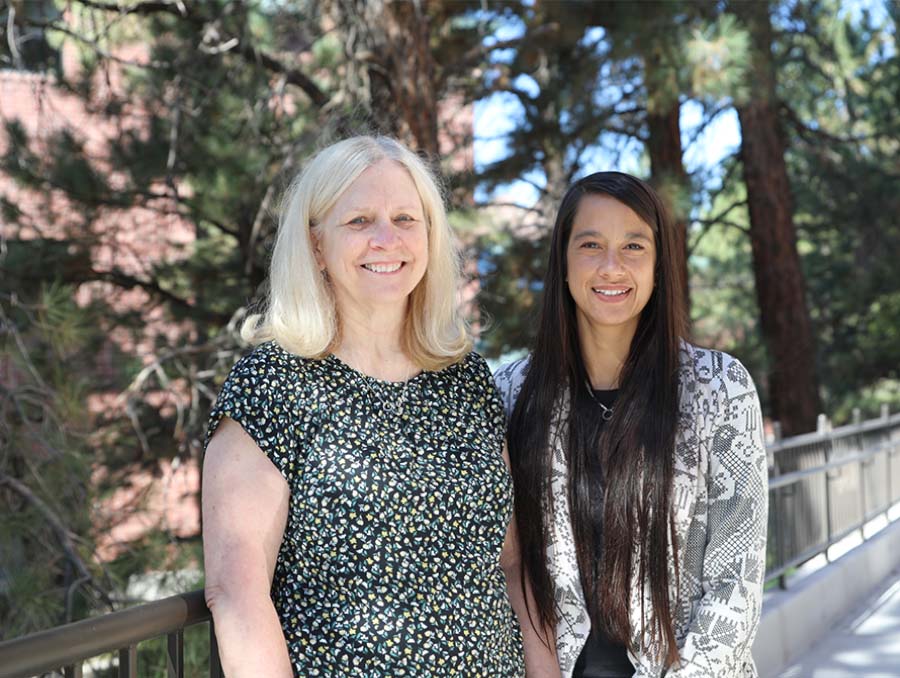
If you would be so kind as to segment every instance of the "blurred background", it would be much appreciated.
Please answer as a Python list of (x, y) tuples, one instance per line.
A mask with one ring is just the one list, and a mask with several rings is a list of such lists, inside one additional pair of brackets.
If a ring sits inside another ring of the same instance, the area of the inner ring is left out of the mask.
[(55, 625), (165, 590), (201, 585), (198, 492), (205, 419), (225, 374), (243, 350), (235, 329), (262, 292), (280, 194), (307, 157), (323, 145), (357, 132), (393, 134), (433, 161), (444, 178), (453, 223), (466, 254), (467, 285), (462, 293), (479, 334), (478, 348), (495, 363), (527, 351), (540, 298), (548, 237), (560, 196), (574, 179), (597, 170), (618, 169), (649, 179), (666, 198), (683, 236), (694, 340), (739, 356), (758, 383), (771, 436), (814, 431), (821, 413), (837, 424), (900, 407), (900, 70), (896, 34), (900, 5), (889, 0), (668, 1), (664, 2), (296, 0), (3, 0), (0, 8), (0, 640)]

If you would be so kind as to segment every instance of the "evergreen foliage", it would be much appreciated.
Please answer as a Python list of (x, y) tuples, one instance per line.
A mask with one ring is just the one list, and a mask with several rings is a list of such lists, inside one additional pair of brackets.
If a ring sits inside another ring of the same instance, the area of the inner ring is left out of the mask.
[[(77, 619), (98, 606), (108, 606), (113, 583), (92, 556), (97, 532), (105, 527), (92, 522), (90, 508), (98, 493), (92, 479), (91, 433), (85, 399), (89, 388), (82, 374), (88, 371), (100, 337), (92, 323), (95, 311), (74, 305), (72, 290), (56, 283), (39, 288), (8, 289), (4, 280), (0, 294), (0, 451), (0, 609), (1, 639)], [(7, 252), (11, 259), (19, 253), (15, 245)]]

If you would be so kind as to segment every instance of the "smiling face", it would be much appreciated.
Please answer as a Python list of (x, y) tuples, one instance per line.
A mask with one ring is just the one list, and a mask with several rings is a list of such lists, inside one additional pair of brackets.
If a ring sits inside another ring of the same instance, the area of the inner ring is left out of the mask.
[(369, 316), (376, 311), (405, 310), (409, 295), (424, 277), (428, 259), (428, 236), (423, 206), (411, 176), (400, 164), (390, 160), (383, 160), (363, 171), (313, 229), (317, 264), (326, 272), (334, 293), (338, 314), (359, 313)]
[(581, 198), (577, 208), (567, 246), (567, 282), (569, 291), (576, 304), (576, 315), (579, 325), (585, 324), (593, 331), (615, 328), (619, 332), (625, 330), (629, 342), (637, 327), (639, 318), (653, 291), (656, 250), (653, 230), (633, 210), (617, 200), (605, 194), (586, 194)]

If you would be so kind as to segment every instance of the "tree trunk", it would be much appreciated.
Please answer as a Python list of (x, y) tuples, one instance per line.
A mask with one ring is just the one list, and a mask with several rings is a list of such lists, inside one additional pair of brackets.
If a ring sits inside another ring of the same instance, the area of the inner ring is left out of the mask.
[(684, 167), (680, 131), (680, 104), (676, 98), (671, 104), (660, 109), (651, 106), (647, 116), (648, 132), (647, 146), (651, 165), (651, 182), (663, 198), (673, 218), (682, 256), (677, 268), (681, 276), (685, 298), (685, 308), (690, 318), (690, 292), (688, 286), (689, 278), (688, 274), (687, 227), (690, 208), (690, 189), (688, 176)]
[(346, 86), (353, 90), (350, 99), (367, 102), (369, 123), (378, 132), (395, 136), (432, 159), (439, 159), (440, 149), (438, 131), (439, 99), (435, 64), (430, 47), (430, 22), (425, 3), (384, 0), (335, 0), (331, 5), (334, 19), (344, 35), (344, 45), (351, 69)]
[(767, 2), (740, 2), (734, 4), (735, 11), (751, 32), (752, 65), (748, 77), (753, 93), (751, 99), (738, 107), (742, 138), (741, 154), (748, 197), (754, 272), (762, 330), (770, 358), (769, 381), (773, 417), (781, 422), (783, 434), (789, 436), (814, 430), (818, 413), (821, 409), (815, 365), (815, 345), (806, 302), (805, 285), (792, 215), (792, 201), (784, 156), (785, 146), (779, 123), (775, 90), (775, 75), (771, 52), (772, 33)]

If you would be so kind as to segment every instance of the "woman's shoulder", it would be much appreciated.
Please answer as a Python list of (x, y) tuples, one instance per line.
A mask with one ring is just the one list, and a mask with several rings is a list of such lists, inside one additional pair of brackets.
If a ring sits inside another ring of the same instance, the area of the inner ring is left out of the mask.
[(459, 384), (471, 385), (478, 383), (491, 384), (491, 371), (486, 359), (476, 351), (472, 350), (465, 354), (460, 359), (441, 369), (430, 373), (431, 383), (445, 383), (446, 385)]
[(724, 389), (730, 397), (744, 393), (755, 392), (755, 386), (749, 372), (739, 359), (725, 352), (702, 347), (683, 341), (680, 350), (680, 358), (682, 377), (687, 379), (696, 386), (703, 386), (711, 390)]
[(256, 346), (236, 362), (232, 368), (229, 377), (233, 380), (237, 379), (252, 384), (256, 387), (269, 390), (289, 385), (294, 385), (297, 381), (307, 377), (312, 365), (318, 361), (298, 356), (286, 350), (274, 341), (267, 341)]
[(500, 365), (494, 372), (494, 377), (495, 381), (499, 387), (514, 386), (521, 383), (524, 379), (529, 364), (532, 356), (529, 354), (518, 359), (506, 362)]
[(508, 419), (511, 414), (522, 387), (531, 358), (530, 354), (520, 358), (503, 364), (494, 372), (494, 380), (501, 397)]
[(222, 385), (211, 411), (206, 439), (207, 445), (224, 417), (228, 417), (238, 423), (253, 439), (262, 450), (273, 459), (280, 468), (290, 460), (296, 433), (299, 428), (296, 424), (306, 410), (305, 400), (308, 389), (297, 388), (297, 380), (304, 372), (303, 367), (307, 361), (285, 350), (274, 342), (266, 342), (255, 347), (234, 364)]

